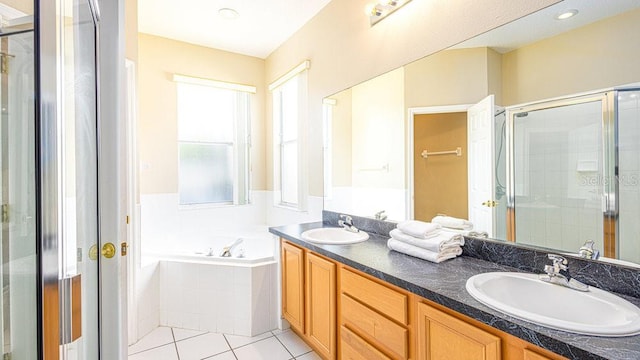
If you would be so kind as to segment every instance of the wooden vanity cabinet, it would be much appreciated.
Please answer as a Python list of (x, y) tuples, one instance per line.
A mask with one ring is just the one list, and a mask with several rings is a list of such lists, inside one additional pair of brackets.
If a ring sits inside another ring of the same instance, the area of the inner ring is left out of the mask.
[(305, 335), (315, 349), (324, 357), (330, 359), (335, 358), (336, 348), (336, 264), (331, 261), (317, 255), (312, 252), (307, 252), (305, 266), (305, 277), (306, 281), (305, 288), (305, 302), (306, 306), (305, 317)]
[(304, 321), (305, 317), (304, 310), (304, 250), (286, 241), (281, 241), (281, 247), (282, 305), (282, 309), (283, 317), (290, 323), (291, 327), (301, 333), (304, 333)]
[(565, 358), (475, 320), (424, 299), (416, 297), (417, 328), (416, 335), (417, 358), (421, 360), (527, 360), (560, 360)]
[(336, 305), (336, 264), (332, 261), (282, 239), (281, 244), (282, 272), (282, 310), (283, 316), (290, 324), (293, 330), (297, 332), (319, 355), (326, 359), (335, 359), (337, 346)]
[(417, 323), (418, 359), (423, 360), (452, 360), (456, 359), (477, 360), (501, 360), (501, 339), (481, 329), (454, 317), (424, 303), (420, 302), (417, 306), (418, 319)]
[(361, 360), (416, 359), (428, 360), (560, 360), (565, 358), (511, 335), (376, 278), (307, 250), (283, 239), (281, 243), (282, 271), (282, 310), (284, 318), (291, 324), (292, 329), (324, 359)]
[(407, 292), (345, 266), (339, 266), (339, 303), (338, 320), (340, 327), (340, 348), (341, 359), (411, 359), (413, 354), (411, 304), (411, 296)]

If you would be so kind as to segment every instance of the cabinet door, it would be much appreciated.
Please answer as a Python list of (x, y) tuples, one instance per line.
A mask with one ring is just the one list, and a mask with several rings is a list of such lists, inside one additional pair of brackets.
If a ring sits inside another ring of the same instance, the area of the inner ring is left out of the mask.
[(301, 333), (304, 333), (304, 251), (300, 248), (282, 240), (281, 252), (282, 262), (282, 310), (284, 318), (290, 323), (290, 325)]
[(524, 349), (524, 360), (551, 360), (550, 358), (543, 355), (537, 353), (528, 349)]
[(422, 360), (497, 360), (501, 358), (499, 338), (476, 327), (423, 303), (418, 303), (418, 310), (417, 334), (418, 342), (418, 358)]
[(306, 255), (306, 334), (309, 340), (323, 357), (329, 359), (335, 358), (336, 348), (336, 264), (310, 252)]

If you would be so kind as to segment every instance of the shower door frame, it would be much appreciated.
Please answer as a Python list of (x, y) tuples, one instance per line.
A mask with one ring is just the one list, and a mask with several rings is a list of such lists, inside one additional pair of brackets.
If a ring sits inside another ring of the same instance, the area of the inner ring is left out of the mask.
[[(602, 184), (603, 204), (602, 208), (603, 234), (603, 241), (604, 247), (602, 256), (613, 258), (618, 258), (617, 236), (618, 232), (618, 181), (616, 172), (618, 168), (617, 139), (617, 104), (616, 100), (617, 92), (616, 88), (597, 91), (556, 98), (519, 105), (506, 108), (507, 116), (507, 132), (506, 136), (507, 144), (506, 160), (507, 180), (507, 241), (516, 242), (515, 172), (515, 147), (514, 130), (515, 114), (592, 102), (600, 101), (602, 112), (601, 124), (602, 128), (602, 158), (603, 170), (602, 175), (605, 180)], [(575, 249), (576, 254), (579, 249)]]

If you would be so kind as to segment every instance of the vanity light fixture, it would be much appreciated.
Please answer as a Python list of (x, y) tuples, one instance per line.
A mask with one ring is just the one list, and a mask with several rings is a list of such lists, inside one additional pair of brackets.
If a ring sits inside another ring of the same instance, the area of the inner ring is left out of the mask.
[(562, 13), (558, 14), (555, 18), (558, 20), (565, 20), (570, 18), (578, 14), (578, 10), (574, 9), (570, 9), (570, 10), (563, 11)]
[(218, 14), (223, 18), (229, 20), (233, 20), (238, 18), (239, 17), (239, 13), (235, 9), (229, 8), (222, 8), (218, 10)]
[(366, 14), (369, 16), (370, 21), (370, 25), (372, 26), (411, 1), (412, 0), (380, 0), (377, 2), (368, 4), (365, 9)]

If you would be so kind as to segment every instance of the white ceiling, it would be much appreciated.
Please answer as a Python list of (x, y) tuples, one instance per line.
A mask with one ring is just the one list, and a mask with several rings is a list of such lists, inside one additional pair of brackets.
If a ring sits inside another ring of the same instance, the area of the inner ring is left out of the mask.
[[(640, 0), (565, 0), (537, 12), (454, 46), (453, 48), (471, 48), (485, 46), (491, 47), (497, 51), (504, 53), (520, 47), (600, 20), (605, 18), (614, 16), (633, 9), (640, 8)], [(571, 9), (579, 10), (577, 16), (564, 20), (556, 20), (554, 16)]]
[[(138, 0), (138, 27), (141, 32), (204, 46), (257, 57), (265, 58), (323, 8), (330, 0), (161, 0)], [(231, 20), (221, 17), (217, 11), (222, 8), (233, 8), (241, 15), (236, 19)]]

